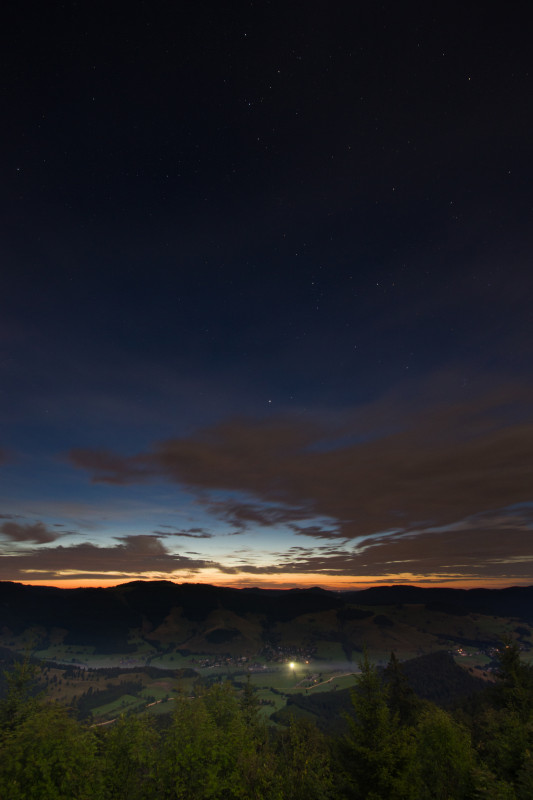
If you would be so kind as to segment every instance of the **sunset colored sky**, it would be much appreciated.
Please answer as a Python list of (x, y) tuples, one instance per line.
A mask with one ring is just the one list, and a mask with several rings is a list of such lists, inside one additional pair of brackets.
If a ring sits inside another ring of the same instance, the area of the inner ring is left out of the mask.
[(221, 3), (207, 1), (185, 5), (131, 3), (126, 17), (118, 7), (87, 4), (12, 6), (1, 34), (4, 58), (0, 201), (0, 580), (67, 586), (109, 585), (140, 578), (250, 586), (357, 588), (382, 582), (466, 587), (533, 584), (533, 329), (533, 161), (531, 157), (532, 77), (526, 9), (515, 13), (448, 5), (317, 3)]

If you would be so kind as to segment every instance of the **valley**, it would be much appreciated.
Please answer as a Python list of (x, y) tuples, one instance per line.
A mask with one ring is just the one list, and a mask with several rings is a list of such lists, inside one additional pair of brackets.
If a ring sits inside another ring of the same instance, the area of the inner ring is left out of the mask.
[(239, 690), (249, 681), (266, 717), (281, 720), (289, 705), (294, 710), (306, 705), (297, 699), (347, 693), (354, 683), (363, 649), (374, 664), (384, 668), (393, 650), (400, 661), (421, 663), (439, 653), (449, 658), (442, 670), (443, 680), (456, 684), (457, 676), (449, 670), (452, 661), (469, 680), (491, 680), (495, 650), (506, 636), (516, 641), (525, 662), (530, 659), (533, 630), (530, 589), (489, 590), (454, 590), (389, 587), (348, 593), (328, 592), (320, 589), (280, 591), (223, 589), (206, 585), (135, 582), (107, 589), (63, 590), (0, 582), (0, 645), (4, 664), (14, 657), (29, 656), (41, 665), (41, 686), (50, 699), (77, 708), (80, 716), (98, 725), (124, 713), (169, 714), (176, 697), (193, 695), (198, 686), (229, 680)]

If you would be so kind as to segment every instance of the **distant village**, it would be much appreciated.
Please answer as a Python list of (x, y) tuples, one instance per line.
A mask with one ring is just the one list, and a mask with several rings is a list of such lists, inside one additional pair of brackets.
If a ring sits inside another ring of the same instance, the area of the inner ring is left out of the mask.
[(259, 654), (261, 661), (254, 660), (251, 656), (233, 656), (229, 654), (190, 657), (189, 665), (204, 668), (221, 668), (225, 667), (244, 668), (251, 672), (269, 671), (269, 664), (289, 663), (295, 661), (299, 663), (309, 663), (316, 654), (316, 646), (301, 647), (276, 645), (267, 642)]

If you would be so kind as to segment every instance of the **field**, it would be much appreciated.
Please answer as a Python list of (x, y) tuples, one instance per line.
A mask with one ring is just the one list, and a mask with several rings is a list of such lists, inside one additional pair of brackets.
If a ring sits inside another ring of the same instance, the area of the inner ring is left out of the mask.
[[(142, 670), (122, 671), (113, 677), (107, 669), (82, 669), (71, 665), (64, 668), (50, 667), (43, 663), (41, 685), (49, 699), (70, 707), (76, 706), (81, 697), (89, 693), (96, 700), (99, 693), (112, 692), (116, 695), (111, 701), (91, 706), (91, 718), (96, 723), (106, 721), (124, 713), (147, 711), (154, 714), (170, 713), (172, 709), (171, 703), (179, 695), (187, 696), (197, 691), (200, 685), (218, 681), (230, 680), (240, 687), (249, 679), (261, 703), (263, 713), (267, 716), (283, 707), (291, 694), (331, 691), (352, 686), (355, 681), (353, 666), (346, 664), (344, 670), (330, 669), (317, 662), (316, 665), (280, 665), (268, 670), (254, 673), (216, 668), (199, 668), (194, 676), (167, 676), (156, 679)], [(132, 683), (139, 684), (137, 693), (132, 694), (128, 689)]]
[[(401, 661), (443, 650), (452, 653), (457, 663), (474, 675), (491, 679), (492, 656), (504, 636), (518, 641), (524, 659), (529, 661), (532, 650), (532, 626), (528, 617), (497, 616), (487, 613), (474, 613), (451, 603), (395, 603), (366, 606), (348, 602), (340, 606), (338, 600), (313, 596), (306, 603), (317, 606), (312, 613), (288, 613), (284, 604), (268, 617), (245, 605), (239, 613), (220, 607), (220, 601), (199, 613), (172, 606), (169, 612), (153, 614), (153, 623), (119, 630), (116, 637), (106, 634), (106, 626), (90, 625), (91, 615), (84, 616), (85, 628), (49, 627), (43, 623), (0, 629), (0, 646), (19, 654), (31, 656), (42, 663), (42, 686), (51, 700), (82, 709), (86, 717), (100, 723), (123, 713), (147, 711), (156, 714), (169, 713), (179, 692), (188, 695), (213, 682), (229, 680), (239, 687), (248, 679), (256, 689), (265, 716), (283, 707), (291, 695), (343, 690), (354, 684), (358, 663), (365, 648), (371, 661), (384, 667), (393, 650)], [(145, 590), (134, 585), (121, 589), (124, 603), (131, 593)], [(298, 595), (286, 595), (291, 602), (298, 602)]]

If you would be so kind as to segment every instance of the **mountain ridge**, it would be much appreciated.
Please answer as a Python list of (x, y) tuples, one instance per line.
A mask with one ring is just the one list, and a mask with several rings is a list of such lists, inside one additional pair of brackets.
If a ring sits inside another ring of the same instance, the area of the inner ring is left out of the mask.
[(366, 644), (381, 652), (395, 650), (416, 655), (445, 647), (458, 649), (458, 645), (471, 645), (487, 651), (501, 639), (501, 634), (516, 631), (527, 648), (531, 646), (529, 625), (533, 625), (533, 587), (511, 587), (504, 589), (453, 589), (434, 587), (382, 586), (347, 592), (326, 590), (319, 587), (286, 590), (276, 589), (219, 587), (200, 583), (175, 583), (168, 581), (134, 581), (112, 587), (69, 589), (0, 582), (0, 645), (9, 646), (31, 629), (38, 650), (46, 651), (51, 641), (69, 646), (93, 647), (95, 653), (130, 653), (143, 646), (165, 652), (182, 650), (197, 653), (231, 653), (253, 656), (267, 646), (298, 649), (318, 647), (318, 651), (349, 660)]

